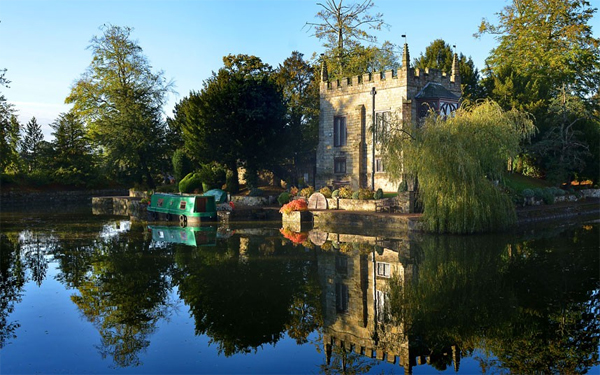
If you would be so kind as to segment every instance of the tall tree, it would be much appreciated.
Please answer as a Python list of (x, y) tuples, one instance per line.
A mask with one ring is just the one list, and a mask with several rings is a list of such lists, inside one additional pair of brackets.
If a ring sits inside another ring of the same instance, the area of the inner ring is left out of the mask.
[[(600, 39), (593, 37), (591, 24), (591, 20), (597, 9), (591, 7), (587, 0), (514, 0), (498, 14), (498, 24), (483, 20), (476, 36), (488, 33), (495, 36), (499, 44), (491, 53), (486, 62), (488, 66), (485, 72), (484, 84), (490, 96), (506, 109), (518, 108), (534, 114), (536, 126), (541, 130), (529, 152), (538, 169), (558, 164), (547, 162), (548, 151), (534, 145), (539, 141), (548, 140), (549, 133), (555, 130), (557, 113), (553, 104), (554, 98), (562, 97), (561, 92), (566, 89), (567, 96), (574, 96), (584, 104), (582, 108), (585, 112), (570, 130), (578, 132), (594, 110), (594, 98), (597, 97), (600, 84)], [(595, 162), (588, 157), (584, 162), (587, 164)], [(554, 171), (545, 171), (552, 175)], [(593, 131), (595, 135), (600, 129)]]
[(54, 156), (51, 167), (56, 178), (64, 183), (77, 185), (84, 184), (92, 178), (92, 172), (94, 165), (92, 152), (83, 122), (72, 112), (61, 113), (57, 119), (50, 125), (55, 131), (51, 134), (55, 137), (52, 143)]
[(314, 30), (314, 36), (321, 40), (327, 51), (326, 55), (336, 64), (331, 64), (333, 76), (341, 76), (353, 74), (346, 69), (351, 56), (356, 56), (356, 48), (364, 42), (371, 44), (375, 43), (378, 39), (368, 31), (371, 30), (380, 30), (382, 26), (387, 26), (384, 22), (382, 13), (370, 14), (371, 9), (375, 6), (373, 0), (366, 0), (348, 5), (341, 0), (328, 0), (318, 4), (322, 9), (316, 14), (317, 22), (306, 22), (307, 26)]
[(500, 23), (495, 25), (486, 20), (482, 21), (477, 36), (487, 33), (495, 35), (500, 44), (493, 49), (487, 61), (492, 74), (499, 68), (507, 66), (545, 84), (547, 98), (554, 96), (565, 86), (571, 92), (581, 97), (590, 97), (597, 93), (600, 86), (600, 39), (593, 37), (592, 28), (589, 23), (597, 9), (591, 7), (587, 0), (515, 0), (497, 14)]
[(38, 165), (37, 161), (38, 159), (41, 143), (44, 137), (41, 129), (41, 125), (38, 124), (36, 118), (32, 116), (32, 119), (26, 124), (21, 143), (21, 155), (27, 165), (27, 170), (30, 172), (36, 169)]
[(173, 85), (165, 79), (162, 71), (154, 73), (150, 64), (137, 42), (131, 40), (132, 28), (107, 25), (100, 28), (104, 34), (92, 38), (90, 47), (92, 51), (93, 59), (87, 70), (73, 86), (65, 102), (74, 104), (73, 112), (86, 122), (91, 139), (106, 153), (106, 164), (114, 174), (124, 173), (127, 178), (141, 184), (155, 185), (153, 175), (160, 170), (160, 164), (165, 156), (165, 137), (166, 127), (162, 117), (162, 108)]
[[(416, 68), (423, 69), (427, 68), (440, 70), (446, 72), (451, 72), (454, 53), (453, 52), (451, 46), (441, 39), (436, 39), (427, 47), (424, 54), (423, 53), (413, 61)], [(458, 56), (459, 71), (461, 79), (461, 88), (463, 98), (471, 100), (479, 99), (484, 97), (483, 89), (480, 84), (480, 75), (478, 70), (475, 66), (473, 60), (460, 53)]]
[[(10, 166), (15, 164), (18, 158), (18, 152), (17, 152), (20, 136), (20, 125), (15, 115), (16, 113), (14, 106), (7, 101), (4, 95), (0, 93), (0, 173), (5, 173)], [(7, 86), (11, 82), (5, 78), (6, 69), (0, 70), (0, 86)]]
[(237, 179), (237, 167), (243, 166), (250, 171), (255, 171), (261, 168), (267, 168), (277, 164), (287, 144), (286, 109), (280, 87), (274, 82), (272, 68), (257, 57), (245, 55), (230, 55), (223, 58), (224, 67), (204, 81), (204, 86), (200, 92), (192, 92), (177, 105), (173, 125), (181, 129), (185, 142), (185, 147), (193, 158), (200, 163), (208, 163), (214, 161), (225, 164)]
[(275, 74), (275, 80), (282, 89), (287, 108), (286, 120), (288, 129), (292, 138), (287, 153), (292, 160), (295, 168), (299, 164), (310, 162), (315, 159), (318, 140), (319, 106), (319, 87), (318, 74), (315, 74), (315, 70), (308, 62), (303, 59), (303, 55), (295, 50), (278, 68)]

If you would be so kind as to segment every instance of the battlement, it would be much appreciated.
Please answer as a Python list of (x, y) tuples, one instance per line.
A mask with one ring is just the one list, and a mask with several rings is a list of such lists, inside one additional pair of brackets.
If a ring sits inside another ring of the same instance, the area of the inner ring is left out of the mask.
[(359, 89), (370, 90), (373, 85), (377, 86), (384, 85), (390, 88), (410, 85), (423, 86), (428, 82), (434, 82), (448, 85), (455, 82), (454, 77), (449, 73), (436, 69), (401, 68), (397, 70), (390, 70), (370, 73), (348, 77), (331, 81), (321, 81), (321, 92), (325, 93), (334, 91), (343, 93), (347, 89), (352, 91)]

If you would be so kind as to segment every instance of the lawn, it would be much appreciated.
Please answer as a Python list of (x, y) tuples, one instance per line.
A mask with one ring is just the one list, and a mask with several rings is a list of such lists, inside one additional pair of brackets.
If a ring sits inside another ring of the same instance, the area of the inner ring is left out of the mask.
[(517, 173), (507, 173), (505, 176), (505, 182), (506, 186), (512, 189), (517, 192), (521, 192), (523, 190), (527, 188), (531, 189), (549, 187), (553, 185), (544, 180), (539, 179), (525, 176)]

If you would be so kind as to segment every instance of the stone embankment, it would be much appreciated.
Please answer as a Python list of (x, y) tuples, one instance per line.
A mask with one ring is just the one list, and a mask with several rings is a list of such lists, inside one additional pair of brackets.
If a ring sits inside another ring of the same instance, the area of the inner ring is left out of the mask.
[(25, 209), (44, 209), (48, 207), (52, 207), (66, 205), (74, 205), (91, 204), (92, 197), (99, 196), (120, 196), (129, 194), (127, 189), (113, 189), (91, 190), (67, 190), (45, 191), (25, 191), (12, 189), (8, 190), (3, 189), (0, 193), (0, 210)]

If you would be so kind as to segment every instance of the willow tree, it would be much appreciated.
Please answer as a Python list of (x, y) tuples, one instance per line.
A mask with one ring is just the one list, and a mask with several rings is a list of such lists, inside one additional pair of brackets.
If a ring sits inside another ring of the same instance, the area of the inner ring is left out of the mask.
[(515, 209), (509, 196), (502, 191), (500, 183), (507, 166), (507, 161), (518, 154), (522, 140), (527, 139), (536, 131), (529, 115), (515, 110), (503, 111), (499, 105), (492, 101), (485, 101), (475, 104), (465, 104), (449, 118), (430, 113), (422, 126), (405, 127), (392, 133), (384, 148), (386, 166), (392, 178), (398, 180), (406, 173), (418, 176), (419, 195), (423, 205), (423, 221), (427, 230), (440, 233), (472, 233), (506, 228), (516, 221)]

